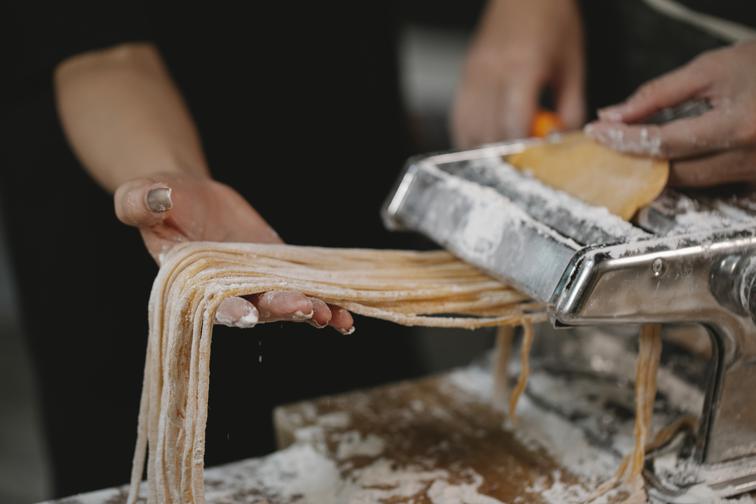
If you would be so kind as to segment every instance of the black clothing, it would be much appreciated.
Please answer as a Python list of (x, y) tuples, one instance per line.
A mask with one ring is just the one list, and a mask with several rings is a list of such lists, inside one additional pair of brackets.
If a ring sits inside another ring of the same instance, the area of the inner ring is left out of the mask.
[[(198, 124), (212, 173), (241, 192), (288, 242), (299, 244), (386, 247), (408, 246), (404, 236), (385, 233), (377, 213), (408, 151), (397, 84), (394, 21), (391, 2), (274, 2), (247, 4), (224, 2), (40, 2), (32, 0), (2, 5), (16, 32), (0, 30), (8, 50), (0, 126), (2, 130), (0, 184), (25, 327), (36, 362), (58, 496), (126, 482), (131, 461), (145, 345), (147, 296), (155, 270), (136, 233), (116, 222), (110, 198), (86, 175), (65, 141), (55, 111), (50, 78), (55, 64), (74, 54), (129, 41), (152, 41), (158, 45)], [(274, 449), (270, 418), (271, 407), (285, 402), (392, 380), (417, 372), (411, 344), (400, 328), (372, 320), (357, 319), (358, 332), (350, 337), (291, 324), (276, 324), (244, 333), (219, 327), (214, 338), (207, 447), (208, 465), (258, 455)], [(641, 2), (586, 0), (582, 2), (587, 33), (590, 110), (622, 100), (640, 84), (723, 42), (694, 28), (661, 16)], [(750, 2), (688, 0), (690, 6), (736, 4), (741, 14)]]
[[(40, 5), (29, 2), (12, 6), (22, 46), (3, 119), (4, 137), (14, 139), (3, 147), (5, 162), (0, 181), (24, 323), (38, 371), (45, 426), (55, 475), (55, 494), (60, 496), (126, 482), (130, 471), (147, 329), (147, 297), (156, 269), (143, 248), (138, 233), (116, 222), (111, 198), (86, 175), (64, 139), (55, 111), (50, 78), (55, 64), (76, 53), (129, 41), (146, 40), (156, 42), (198, 125), (213, 176), (239, 190), (289, 243), (330, 246), (409, 247), (402, 237), (384, 231), (378, 212), (408, 153), (398, 88), (392, 3), (312, 2), (255, 4), (251, 15), (238, 3), (91, 3), (63, 2)], [(330, 329), (317, 332), (307, 325), (273, 324), (244, 332), (219, 327), (214, 337), (207, 446), (207, 465), (264, 454), (274, 449), (270, 409), (278, 404), (403, 378), (418, 373), (411, 342), (402, 328), (359, 318), (356, 335), (345, 337)]]
[[(581, 4), (585, 31), (588, 68), (587, 75), (587, 87), (588, 109), (592, 116), (597, 108), (618, 103), (625, 99), (642, 84), (688, 62), (701, 53), (727, 45), (727, 41), (690, 24), (665, 16), (642, 1), (607, 0), (582, 0)], [(756, 29), (756, 3), (740, 1), (704, 0), (683, 0), (680, 4), (701, 13), (721, 17)]]

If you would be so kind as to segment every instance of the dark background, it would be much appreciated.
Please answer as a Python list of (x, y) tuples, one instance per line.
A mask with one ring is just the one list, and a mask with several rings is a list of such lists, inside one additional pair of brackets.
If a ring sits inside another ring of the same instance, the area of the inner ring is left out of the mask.
[[(398, 19), (399, 89), (385, 92), (400, 92), (407, 112), (406, 130), (405, 154), (449, 148), (446, 130), (448, 109), (458, 77), (459, 67), (482, 2), (435, 2), (428, 0), (399, 2)], [(702, 51), (721, 45), (722, 41), (638, 7), (642, 2), (584, 0), (590, 65), (588, 91), (591, 109), (620, 100), (640, 83), (681, 64)], [(35, 396), (34, 373), (14, 297), (14, 272), (8, 265), (7, 244), (3, 242), (4, 230), (0, 226), (0, 502), (8, 503), (36, 501), (50, 495), (50, 482)], [(33, 111), (18, 104), (35, 92), (29, 85), (49, 86), (48, 76), (35, 73), (35, 65), (46, 56), (24, 58), (21, 44), (34, 45), (34, 30), (25, 30), (23, 25), (13, 25), (0, 32), (7, 77), (3, 80), (1, 131), (4, 144), (0, 146), (0, 160), (7, 164), (7, 143), (16, 141), (18, 129), (25, 130), (29, 156), (40, 156), (30, 131), (44, 139), (61, 138), (54, 122), (35, 123)], [(14, 217), (28, 210), (28, 220), (21, 232), (50, 234), (50, 250), (32, 250), (32, 254), (59, 254), (61, 260), (81, 254), (76, 248), (77, 232), (86, 237), (86, 229), (71, 230), (50, 223), (44, 216), (65, 205), (72, 205), (83, 215), (91, 211), (89, 197), (100, 208), (108, 208), (110, 198), (86, 180), (83, 172), (74, 172), (89, 187), (87, 198), (72, 202), (55, 190), (57, 167), (52, 165), (47, 173), (25, 173), (29, 198), (0, 202), (0, 210), (11, 208)], [(427, 373), (465, 363), (490, 345), (491, 335), (417, 330), (407, 337), (407, 354), (415, 358), (413, 374)], [(245, 141), (255, 148), (265, 148), (255, 142), (254, 128), (265, 128), (268, 135), (291, 135), (311, 150), (314, 166), (327, 166), (329, 156), (341, 155), (344, 142), (356, 147), (349, 154), (359, 153), (360, 134), (349, 139), (333, 138), (331, 143), (306, 145), (308, 131), (318, 127), (320, 116), (297, 121), (282, 111), (279, 121), (236, 132), (239, 142)], [(687, 3), (712, 13), (733, 17), (742, 23), (754, 25), (753, 9), (744, 8), (745, 3), (693, 0)], [(134, 250), (144, 274), (132, 279), (125, 271), (119, 282), (142, 282), (145, 295), (154, 269), (134, 233), (121, 233), (122, 245)], [(54, 26), (63, 4), (53, 8), (43, 2), (28, 2), (23, 5), (29, 21)], [(35, 307), (34, 317), (49, 317), (57, 297), (65, 294), (41, 281), (36, 285), (22, 285), (24, 289), (43, 289), (48, 305)], [(86, 216), (89, 223), (111, 225), (114, 216), (108, 211)], [(372, 183), (361, 175), (339, 181), (345, 187), (358, 187)], [(75, 331), (75, 323), (61, 321), (58, 337), (63, 341)], [(360, 244), (376, 246), (386, 242), (379, 235), (359, 237)], [(197, 116), (199, 126), (213, 119), (214, 110), (208, 109)], [(399, 172), (402, 156), (395, 155), (383, 163)], [(309, 79), (299, 84), (309, 91), (318, 91), (318, 79)], [(51, 96), (42, 91), (37, 106), (50, 108)], [(316, 236), (303, 228), (297, 231), (301, 244)], [(403, 246), (423, 246), (421, 242), (405, 238), (395, 238)], [(313, 394), (305, 380), (297, 392), (302, 398)], [(45, 186), (43, 202), (34, 199), (36, 184)], [(92, 279), (102, 287), (96, 295), (107, 295), (106, 279)], [(113, 323), (124, 323), (119, 313), (102, 315)], [(145, 321), (129, 313), (138, 334)], [(92, 250), (92, 261), (107, 262), (110, 258)], [(255, 41), (263, 46), (280, 43), (274, 37)], [(268, 68), (267, 62), (251, 57), (248, 64)], [(87, 386), (101, 388), (105, 397), (108, 384), (93, 382)], [(264, 366), (287, 366), (269, 359), (262, 362)], [(309, 70), (314, 74), (330, 71), (314, 65)], [(285, 157), (279, 161), (278, 169), (285, 171), (287, 167)], [(103, 338), (102, 351), (114, 351)], [(88, 272), (72, 272), (73, 281)], [(287, 216), (281, 216), (281, 229), (286, 229)], [(330, 202), (335, 212), (344, 202)], [(18, 124), (6, 119), (10, 117), (20, 118)], [(207, 454), (212, 464), (211, 445)], [(130, 4), (110, 4), (123, 8)], [(2, 165), (3, 175), (10, 169)], [(233, 353), (233, 345), (224, 350)]]
[[(35, 399), (35, 370), (29, 355), (29, 340), (25, 338), (18, 312), (12, 268), (8, 264), (8, 249), (3, 237), (8, 234), (0, 230), (0, 500), (5, 503), (38, 501), (51, 495), (51, 481), (40, 425), (40, 412)], [(421, 20), (426, 6), (413, 7), (400, 14), (406, 19), (398, 31), (401, 69), (412, 69), (403, 75), (400, 84), (411, 119), (412, 145), (406, 147), (406, 153), (446, 147), (445, 124), (446, 109), (451, 98), (465, 41), (477, 15), (475, 4), (469, 4), (470, 11), (458, 19), (446, 14), (446, 19)], [(91, 184), (88, 196), (68, 202), (67, 195), (55, 190), (60, 173), (59, 167), (51, 167), (47, 181), (33, 173), (20, 173), (32, 184), (43, 184), (44, 201), (30, 203), (27, 225), (20, 229), (24, 233), (45, 233), (51, 238), (51, 250), (34, 252), (39, 254), (56, 253), (59, 264), (81, 252), (76, 249), (77, 237), (85, 238), (86, 229), (67, 229), (54, 219), (45, 223), (45, 214), (65, 205), (70, 213), (71, 205), (84, 215), (92, 208), (109, 208), (109, 197)], [(45, 156), (36, 148), (50, 143), (45, 140), (36, 143), (34, 137), (61, 139), (54, 121), (39, 121), (39, 109), (50, 109), (51, 98), (47, 92), (35, 93), (29, 86), (29, 82), (44, 86), (47, 76), (35, 75), (32, 61), (18, 61), (18, 54), (12, 54), (9, 60), (25, 70), (13, 74), (5, 84), (8, 90), (3, 102), (20, 121), (15, 126), (3, 121), (3, 133), (20, 138), (20, 129), (30, 158)], [(409, 350), (416, 358), (414, 374), (426, 373), (464, 363), (491, 345), (489, 334), (471, 335), (465, 331), (463, 339), (451, 332), (428, 334), (421, 330), (409, 337)], [(146, 274), (134, 277), (125, 272), (117, 282), (141, 282), (146, 296), (154, 269), (133, 232), (124, 229), (117, 243), (134, 251)], [(276, 353), (266, 349), (265, 342), (261, 341), (262, 366), (285, 368), (291, 363), (274, 361)], [(72, 338), (76, 323), (62, 319), (55, 344), (64, 345), (67, 338)], [(99, 215), (86, 215), (85, 220), (96, 228), (113, 220), (113, 215), (106, 211)], [(103, 340), (90, 346), (89, 352), (115, 351), (107, 339), (107, 324), (103, 323)], [(45, 302), (52, 303), (63, 293), (43, 284)], [(20, 198), (12, 204), (0, 202), (0, 209), (17, 213), (26, 201)], [(324, 152), (314, 152), (316, 161), (338, 148), (343, 139), (335, 138)], [(305, 378), (298, 389), (299, 397), (312, 396), (315, 392)], [(86, 386), (101, 391), (102, 398), (107, 397), (107, 383), (90, 380)], [(101, 295), (107, 295), (107, 280), (93, 278), (87, 281), (97, 285)], [(130, 323), (115, 312), (101, 316), (118, 324)], [(281, 120), (280, 131), (267, 134), (290, 134), (291, 121)], [(141, 308), (137, 315), (122, 317), (134, 319), (135, 326), (145, 325)], [(398, 173), (401, 166), (401, 157), (385, 164)], [(224, 345), (218, 344), (214, 350), (214, 359), (223, 359)], [(306, 135), (309, 124), (294, 126), (294, 133)], [(72, 272), (71, 281), (86, 277), (88, 272)], [(95, 250), (91, 259), (100, 262), (109, 261)], [(38, 95), (31, 108), (22, 101)], [(333, 383), (333, 389), (361, 386), (359, 382), (346, 387)], [(235, 426), (230, 426), (230, 444), (234, 443)], [(33, 312), (32, 321), (50, 314)], [(320, 84), (315, 80), (302, 85), (315, 87)], [(75, 171), (74, 176), (83, 180), (87, 175)], [(286, 160), (280, 160), (280, 170), (286, 170)], [(71, 467), (75, 471), (76, 459), (72, 453)], [(8, 36), (9, 42), (18, 46), (18, 40)], [(200, 128), (207, 118), (197, 117)], [(308, 236), (303, 231), (300, 242), (306, 242)], [(29, 33), (17, 36), (28, 41)], [(142, 330), (137, 328), (135, 337), (141, 337)], [(132, 444), (134, 439), (124, 439), (123, 443)], [(250, 388), (250, 400), (257, 391)], [(248, 359), (257, 363), (257, 354)], [(113, 440), (102, 439), (104, 446)], [(219, 330), (218, 343), (224, 338)], [(30, 66), (33, 80), (28, 80)], [(226, 351), (235, 351), (232, 344)], [(255, 133), (253, 128), (244, 134)], [(246, 139), (253, 146), (254, 139)], [(37, 288), (27, 284), (23, 288)]]

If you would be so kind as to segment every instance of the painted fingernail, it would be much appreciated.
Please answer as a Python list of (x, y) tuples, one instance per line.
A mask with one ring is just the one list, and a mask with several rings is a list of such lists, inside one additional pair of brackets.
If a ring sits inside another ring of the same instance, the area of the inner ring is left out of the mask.
[(337, 328), (337, 329), (341, 334), (346, 335), (350, 335), (354, 333), (356, 329), (356, 328), (353, 324), (349, 329), (345, 329)]
[(250, 302), (242, 298), (236, 297), (231, 297), (223, 301), (218, 308), (215, 319), (217, 323), (230, 327), (245, 328), (251, 328), (255, 326), (259, 320), (259, 313), (256, 307)]
[(159, 187), (151, 189), (147, 194), (146, 199), (147, 206), (150, 210), (157, 213), (163, 213), (171, 209), (173, 204), (171, 196), (172, 190), (168, 187)]

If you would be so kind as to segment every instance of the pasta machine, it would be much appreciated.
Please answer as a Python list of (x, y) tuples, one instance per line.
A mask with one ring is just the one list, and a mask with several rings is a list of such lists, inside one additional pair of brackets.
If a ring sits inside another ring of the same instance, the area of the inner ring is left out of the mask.
[(477, 149), (421, 156), (410, 159), (383, 209), (384, 222), (390, 229), (418, 231), (466, 261), (511, 284), (546, 306), (553, 327), (650, 323), (694, 323), (702, 325), (710, 335), (712, 350), (697, 431), (690, 435), (686, 448), (679, 448), (677, 464), (689, 468), (683, 481), (657, 474), (646, 474), (655, 492), (670, 503), (692, 485), (704, 483), (724, 497), (756, 489), (756, 399), (750, 399), (756, 388), (756, 201), (747, 194), (682, 193), (667, 189), (655, 202), (640, 211), (632, 223), (545, 185), (508, 164), (504, 158), (540, 140), (526, 140), (489, 145)]

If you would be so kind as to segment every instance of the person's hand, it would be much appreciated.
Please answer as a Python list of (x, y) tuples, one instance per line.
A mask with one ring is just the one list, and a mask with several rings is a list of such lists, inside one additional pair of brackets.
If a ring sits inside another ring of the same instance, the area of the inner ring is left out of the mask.
[[(643, 85), (623, 103), (599, 110), (599, 121), (586, 126), (586, 133), (605, 145), (623, 152), (673, 160), (671, 166), (670, 183), (679, 186), (701, 187), (734, 182), (756, 182), (756, 42), (748, 42), (704, 53), (682, 67)], [(676, 120), (660, 126), (643, 124), (643, 120), (658, 111), (693, 99), (706, 100), (712, 109), (696, 117)]]
[(501, 140), (527, 136), (538, 107), (541, 91), (548, 87), (554, 95), (556, 111), (565, 129), (577, 129), (583, 124), (585, 111), (584, 86), (584, 60), (582, 26), (576, 0), (491, 0), (484, 15), (469, 52), (452, 112), (451, 130), (453, 141), (458, 148), (465, 148)]
[[(193, 241), (283, 243), (279, 237), (263, 218), (232, 188), (205, 177), (183, 174), (163, 174), (148, 178), (135, 179), (120, 186), (114, 196), (116, 214), (123, 223), (138, 228), (149, 252), (158, 263), (166, 252), (179, 243)], [(318, 328), (330, 326), (345, 334), (354, 331), (353, 319), (348, 311), (296, 292), (271, 291), (246, 298), (230, 298), (221, 303), (216, 316), (216, 322), (234, 327), (251, 327), (260, 322), (288, 321), (307, 322)]]

